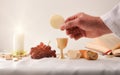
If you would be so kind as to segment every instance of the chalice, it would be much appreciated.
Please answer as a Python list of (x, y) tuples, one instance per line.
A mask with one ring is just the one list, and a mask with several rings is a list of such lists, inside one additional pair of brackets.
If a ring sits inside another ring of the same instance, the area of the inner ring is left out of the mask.
[(55, 39), (57, 40), (57, 46), (60, 50), (60, 54), (59, 58), (62, 59), (64, 59), (65, 58), (63, 53), (63, 49), (67, 46), (68, 40), (68, 38), (59, 38)]

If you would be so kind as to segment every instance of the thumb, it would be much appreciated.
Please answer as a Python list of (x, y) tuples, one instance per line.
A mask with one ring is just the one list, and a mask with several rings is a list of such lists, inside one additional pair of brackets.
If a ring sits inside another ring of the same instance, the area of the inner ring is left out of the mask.
[(63, 30), (61, 31), (65, 30), (65, 24), (64, 24), (60, 26), (60, 30)]
[(63, 30), (71, 28), (75, 26), (75, 22), (74, 21), (70, 21), (66, 23), (65, 23), (62, 25), (61, 25), (60, 29)]
[(65, 29), (69, 29), (77, 26), (78, 24), (79, 23), (75, 20), (71, 20), (73, 21), (70, 21), (66, 23), (65, 24)]

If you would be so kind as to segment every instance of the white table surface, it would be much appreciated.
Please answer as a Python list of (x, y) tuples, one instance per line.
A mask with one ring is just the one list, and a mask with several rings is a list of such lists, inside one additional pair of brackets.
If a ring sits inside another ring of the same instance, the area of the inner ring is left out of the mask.
[(21, 60), (16, 62), (11, 60), (0, 59), (0, 75), (120, 75), (120, 59), (119, 57), (107, 58), (103, 56), (100, 56), (99, 59), (94, 61), (82, 59), (73, 60), (67, 59), (62, 60), (55, 58), (45, 58), (37, 60), (33, 59), (29, 58), (31, 57), (26, 57)]

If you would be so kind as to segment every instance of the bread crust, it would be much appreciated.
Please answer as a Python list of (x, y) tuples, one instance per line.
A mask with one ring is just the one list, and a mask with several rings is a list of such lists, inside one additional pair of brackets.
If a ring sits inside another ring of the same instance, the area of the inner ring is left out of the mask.
[(88, 50), (80, 50), (81, 54), (81, 58), (84, 58), (90, 60), (96, 60), (98, 58), (98, 54), (95, 52)]

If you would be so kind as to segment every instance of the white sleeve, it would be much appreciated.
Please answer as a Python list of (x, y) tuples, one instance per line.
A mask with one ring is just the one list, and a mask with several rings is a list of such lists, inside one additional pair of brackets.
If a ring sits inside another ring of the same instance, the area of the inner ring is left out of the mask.
[(114, 7), (111, 11), (102, 16), (101, 17), (101, 18), (103, 21), (112, 32), (120, 38), (120, 3)]

